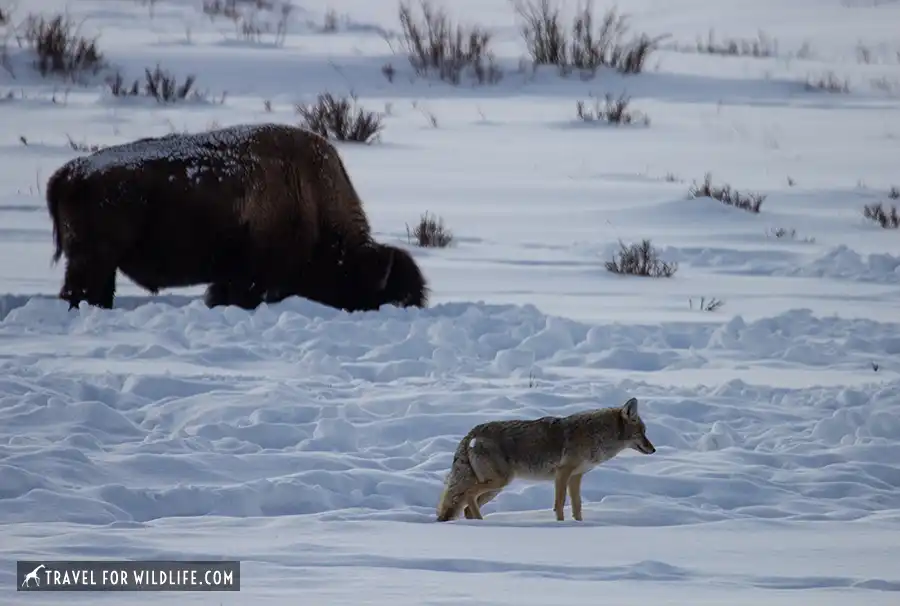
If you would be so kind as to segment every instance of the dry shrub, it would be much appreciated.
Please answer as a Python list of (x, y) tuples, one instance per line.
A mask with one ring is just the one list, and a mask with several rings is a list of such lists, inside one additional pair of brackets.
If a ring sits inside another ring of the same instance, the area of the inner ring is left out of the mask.
[(812, 77), (808, 77), (805, 83), (805, 89), (812, 91), (819, 91), (837, 93), (850, 93), (849, 83), (846, 79), (840, 80), (833, 71), (829, 71), (817, 78)]
[[(724, 305), (725, 301), (714, 297), (708, 299), (704, 296), (701, 296), (698, 303), (698, 309), (702, 311), (715, 311)], [(690, 309), (694, 309), (694, 299), (690, 297), (689, 302)]]
[(595, 99), (593, 110), (585, 107), (585, 103), (581, 101), (576, 102), (576, 112), (579, 119), (586, 122), (594, 122), (598, 121), (610, 124), (627, 124), (640, 123), (646, 125), (651, 124), (648, 116), (637, 110), (629, 109), (630, 98), (623, 93), (619, 98), (614, 100), (610, 94), (605, 94), (605, 105), (601, 106), (599, 99)]
[(60, 14), (48, 19), (41, 15), (29, 14), (22, 25), (23, 31), (18, 41), (36, 53), (35, 67), (43, 76), (52, 75), (60, 75), (73, 80), (83, 73), (88, 72), (95, 74), (105, 66), (104, 58), (98, 47), (96, 38), (87, 38), (78, 34), (78, 29), (68, 17)]
[(86, 152), (91, 153), (96, 152), (106, 147), (98, 144), (89, 144), (85, 142), (79, 142), (74, 140), (69, 134), (66, 135), (70, 149), (81, 152)]
[(738, 208), (753, 213), (759, 213), (761, 205), (767, 196), (763, 194), (755, 193), (745, 194), (733, 189), (728, 183), (722, 186), (713, 186), (711, 180), (711, 173), (706, 173), (703, 183), (699, 185), (695, 182), (689, 190), (688, 195), (689, 199), (704, 197), (708, 197), (719, 201), (724, 204)]
[(717, 42), (714, 37), (714, 33), (711, 28), (706, 41), (698, 39), (696, 46), (697, 52), (711, 54), (734, 56), (747, 56), (759, 58), (773, 57), (778, 55), (778, 43), (760, 30), (755, 38), (728, 38)]
[(107, 80), (111, 94), (116, 97), (136, 97), (140, 96), (152, 98), (161, 103), (171, 103), (202, 98), (205, 96), (193, 89), (196, 79), (195, 75), (188, 75), (183, 82), (179, 83), (177, 77), (170, 72), (163, 70), (158, 64), (152, 72), (149, 68), (145, 68), (145, 77), (142, 83), (139, 79), (135, 79), (130, 86), (125, 86), (125, 81), (121, 73), (117, 72)]
[(212, 19), (221, 16), (235, 22), (239, 21), (241, 17), (241, 13), (237, 8), (237, 4), (236, 0), (203, 0), (202, 5), (202, 11)]
[(889, 210), (885, 210), (884, 206), (881, 202), (870, 205), (864, 205), (863, 212), (864, 217), (878, 224), (883, 228), (888, 229), (897, 229), (900, 225), (900, 218), (896, 206), (891, 206)]
[(605, 264), (606, 269), (612, 273), (648, 277), (671, 277), (677, 270), (677, 263), (663, 261), (649, 239), (644, 239), (639, 243), (635, 243), (627, 246), (620, 241), (620, 250), (613, 258)]
[(619, 15), (615, 9), (608, 10), (595, 29), (592, 2), (588, 0), (585, 6), (576, 13), (569, 31), (561, 24), (560, 9), (551, 5), (551, 0), (514, 0), (515, 9), (523, 22), (521, 31), (531, 58), (536, 65), (556, 65), (563, 74), (576, 69), (594, 72), (600, 67), (608, 67), (624, 74), (634, 74), (641, 73), (651, 53), (657, 49), (659, 42), (667, 36), (652, 38), (644, 34), (625, 39), (628, 29), (626, 15)]
[(461, 82), (463, 74), (468, 72), (478, 83), (497, 83), (503, 74), (496, 64), (489, 49), (491, 34), (486, 30), (477, 26), (466, 28), (451, 21), (444, 11), (432, 7), (428, 0), (420, 0), (423, 21), (417, 21), (411, 8), (406, 2), (400, 4), (399, 17), (402, 30), (402, 43), (405, 48), (411, 65), (418, 75), (423, 76), (435, 71), (441, 80), (457, 85)]
[(776, 227), (776, 228), (767, 229), (765, 233), (767, 237), (782, 240), (789, 240), (806, 243), (815, 243), (815, 237), (799, 237), (795, 228)]
[(356, 97), (352, 95), (348, 98), (337, 99), (330, 92), (318, 95), (316, 104), (299, 104), (295, 106), (296, 111), (302, 118), (304, 127), (324, 137), (341, 141), (369, 143), (383, 128), (382, 118), (379, 114), (356, 107)]
[(408, 240), (421, 247), (436, 247), (441, 248), (449, 246), (453, 240), (452, 232), (445, 226), (442, 218), (435, 218), (431, 216), (427, 212), (420, 217), (419, 222), (413, 230), (410, 230), (409, 226), (406, 227)]

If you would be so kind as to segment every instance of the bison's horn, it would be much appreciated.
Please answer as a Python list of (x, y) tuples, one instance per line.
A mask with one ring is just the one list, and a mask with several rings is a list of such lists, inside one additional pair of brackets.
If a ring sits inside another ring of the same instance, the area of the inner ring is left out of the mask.
[(387, 248), (387, 258), (384, 273), (378, 285), (378, 290), (383, 290), (386, 288), (388, 280), (390, 276), (394, 259), (394, 250), (391, 248)]

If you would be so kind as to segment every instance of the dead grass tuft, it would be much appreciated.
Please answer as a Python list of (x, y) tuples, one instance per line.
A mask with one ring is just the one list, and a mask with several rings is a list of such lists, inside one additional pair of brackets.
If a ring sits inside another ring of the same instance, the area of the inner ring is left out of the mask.
[(352, 96), (338, 99), (329, 92), (318, 95), (316, 102), (311, 104), (299, 104), (295, 106), (296, 112), (301, 116), (304, 127), (324, 137), (341, 141), (368, 143), (383, 130), (383, 124), (381, 116), (374, 112), (370, 112), (356, 106), (356, 96)]
[(850, 93), (849, 83), (847, 79), (842, 80), (838, 78), (834, 72), (829, 71), (824, 74), (817, 77), (808, 76), (805, 82), (805, 89), (812, 91), (819, 91), (837, 93)]
[(578, 118), (585, 122), (603, 122), (618, 125), (623, 124), (627, 125), (640, 123), (646, 125), (650, 124), (650, 117), (637, 110), (629, 109), (630, 98), (624, 93), (617, 99), (613, 99), (610, 94), (605, 94), (605, 105), (601, 106), (600, 99), (595, 99), (593, 109), (585, 107), (584, 101), (576, 101), (576, 113)]
[(417, 75), (424, 76), (435, 72), (442, 81), (456, 85), (460, 84), (464, 74), (468, 74), (479, 84), (494, 84), (501, 80), (502, 72), (495, 62), (490, 50), (491, 34), (485, 29), (478, 26), (465, 27), (453, 23), (443, 10), (433, 8), (428, 0), (420, 0), (422, 20), (417, 20), (409, 4), (404, 2), (400, 5), (399, 16), (402, 32), (402, 42), (411, 64)]
[(189, 100), (196, 100), (206, 98), (205, 94), (196, 91), (194, 87), (196, 79), (194, 75), (187, 75), (183, 82), (179, 83), (177, 77), (170, 72), (164, 70), (158, 65), (152, 70), (146, 67), (144, 80), (136, 79), (130, 85), (126, 85), (124, 78), (118, 70), (114, 75), (107, 79), (107, 84), (112, 95), (116, 97), (146, 97), (155, 99), (157, 102), (166, 104)]
[(612, 259), (605, 264), (605, 268), (612, 273), (648, 277), (671, 277), (677, 270), (677, 263), (663, 261), (649, 239), (644, 239), (639, 243), (635, 243), (627, 246), (620, 241), (620, 250)]
[(421, 216), (418, 224), (411, 231), (408, 224), (406, 228), (408, 241), (422, 247), (430, 247), (443, 248), (451, 245), (453, 238), (452, 232), (445, 226), (442, 218), (438, 217), (437, 218), (430, 216), (427, 212)]
[(745, 194), (733, 189), (729, 184), (718, 186), (713, 185), (711, 179), (711, 173), (706, 173), (703, 183), (698, 185), (695, 181), (688, 193), (688, 199), (704, 197), (708, 197), (719, 201), (726, 205), (735, 207), (753, 213), (759, 213), (761, 205), (767, 196), (763, 194), (755, 193), (751, 193)]
[(20, 27), (23, 33), (17, 35), (19, 44), (33, 51), (37, 55), (34, 65), (43, 76), (58, 75), (74, 81), (84, 73), (97, 74), (105, 65), (105, 60), (97, 45), (97, 39), (81, 36), (70, 18), (61, 14), (48, 18), (41, 15), (29, 14)]
[(614, 8), (607, 11), (596, 28), (592, 2), (588, 0), (585, 6), (577, 11), (570, 29), (566, 29), (561, 21), (560, 8), (551, 4), (551, 0), (514, 0), (515, 9), (522, 21), (521, 32), (532, 60), (537, 65), (553, 65), (558, 67), (561, 73), (567, 74), (576, 69), (594, 73), (600, 67), (612, 68), (623, 74), (637, 74), (642, 72), (649, 57), (667, 35), (652, 38), (643, 33), (626, 40), (628, 16), (618, 14)]
[(888, 229), (896, 229), (900, 228), (900, 216), (895, 205), (892, 205), (888, 211), (881, 202), (864, 206), (863, 210), (863, 214), (865, 218), (878, 224), (883, 228)]

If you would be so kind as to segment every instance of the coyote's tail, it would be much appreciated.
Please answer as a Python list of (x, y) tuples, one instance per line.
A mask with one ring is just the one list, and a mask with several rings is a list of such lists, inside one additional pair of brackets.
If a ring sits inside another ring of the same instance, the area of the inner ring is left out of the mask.
[(455, 452), (451, 468), (446, 478), (444, 488), (437, 507), (437, 521), (441, 522), (451, 520), (458, 516), (462, 505), (462, 498), (467, 488), (477, 481), (477, 477), (470, 463), (469, 450), (469, 444), (472, 437), (471, 433), (462, 438)]

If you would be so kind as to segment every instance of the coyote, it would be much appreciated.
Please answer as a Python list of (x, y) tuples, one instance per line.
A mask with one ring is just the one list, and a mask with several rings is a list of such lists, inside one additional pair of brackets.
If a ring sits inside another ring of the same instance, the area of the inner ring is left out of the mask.
[(553, 509), (559, 522), (563, 520), (567, 487), (571, 500), (572, 516), (577, 522), (582, 520), (580, 487), (583, 474), (629, 447), (645, 454), (653, 454), (656, 449), (646, 436), (646, 427), (638, 413), (638, 400), (631, 398), (619, 407), (589, 410), (564, 417), (549, 416), (532, 420), (508, 420), (483, 423), (472, 428), (459, 442), (437, 509), (437, 521), (446, 521), (456, 518), (462, 510), (468, 519), (483, 519), (480, 508), (495, 497), (516, 477), (533, 480), (555, 481), (555, 500)]

